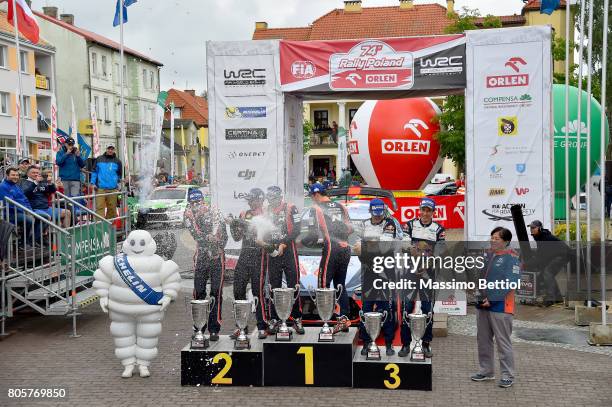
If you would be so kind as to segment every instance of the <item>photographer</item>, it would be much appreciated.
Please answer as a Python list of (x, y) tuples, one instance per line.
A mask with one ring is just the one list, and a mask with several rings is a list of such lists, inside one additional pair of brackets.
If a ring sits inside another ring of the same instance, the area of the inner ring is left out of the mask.
[(79, 149), (75, 145), (75, 140), (72, 138), (68, 138), (66, 142), (56, 154), (56, 163), (59, 168), (59, 176), (62, 180), (64, 185), (66, 195), (70, 197), (81, 196), (81, 170), (85, 165), (85, 160), (81, 157)]

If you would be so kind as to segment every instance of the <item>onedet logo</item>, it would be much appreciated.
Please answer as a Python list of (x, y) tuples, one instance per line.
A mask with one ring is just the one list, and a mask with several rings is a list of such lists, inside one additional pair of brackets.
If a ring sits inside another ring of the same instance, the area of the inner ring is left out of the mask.
[(517, 87), (529, 85), (529, 74), (519, 74), (521, 68), (527, 64), (525, 60), (519, 57), (513, 57), (508, 59), (505, 66), (518, 74), (487, 76), (486, 79), (486, 84), (487, 88)]
[(267, 128), (252, 128), (250, 129), (225, 129), (225, 140), (258, 140), (267, 139)]
[[(420, 208), (417, 206), (411, 206), (407, 207), (401, 207), (401, 222), (407, 222), (413, 219), (420, 217)], [(446, 205), (437, 205), (432, 218), (436, 221), (447, 221), (447, 216)]]
[(238, 172), (238, 177), (243, 179), (247, 181), (252, 179), (255, 177), (256, 173), (257, 172), (249, 169), (247, 169)]
[(356, 140), (349, 140), (347, 144), (347, 148), (349, 152), (349, 154), (353, 155), (357, 155), (359, 154), (359, 150), (358, 141)]
[(228, 106), (225, 110), (225, 119), (252, 118), (265, 118), (267, 115), (267, 111), (266, 107), (246, 107), (232, 106)]
[(528, 194), (530, 190), (529, 188), (519, 187), (517, 187), (516, 186), (515, 191), (518, 196), (522, 196)]
[(382, 154), (407, 154), (424, 155), (428, 155), (430, 150), (430, 140), (417, 140), (395, 139), (384, 139), (381, 141), (382, 147)]
[(516, 116), (512, 116), (508, 117), (498, 117), (498, 136), (516, 136), (518, 133), (518, 120)]
[(266, 153), (266, 152), (261, 151), (245, 152), (239, 152), (233, 151), (226, 154), (226, 158), (232, 160), (232, 159), (245, 158), (255, 158), (264, 157)]
[(266, 84), (266, 69), (241, 69), (239, 70), (224, 70), (224, 79), (225, 77), (224, 86), (260, 86)]
[(314, 77), (316, 73), (316, 66), (310, 61), (294, 61), (291, 67), (291, 72), (293, 76), (297, 79), (308, 79)]

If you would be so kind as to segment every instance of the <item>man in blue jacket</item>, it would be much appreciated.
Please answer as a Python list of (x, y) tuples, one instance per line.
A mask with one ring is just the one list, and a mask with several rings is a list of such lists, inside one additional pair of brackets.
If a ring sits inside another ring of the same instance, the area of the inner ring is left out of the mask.
[(85, 162), (81, 156), (78, 147), (75, 146), (75, 140), (72, 138), (68, 138), (66, 142), (57, 153), (56, 158), (56, 163), (59, 168), (59, 176), (63, 182), (66, 195), (72, 197), (81, 196), (81, 169), (85, 166)]
[(23, 225), (24, 229), (26, 246), (33, 244), (34, 239), (41, 236), (41, 222), (26, 214), (24, 210), (18, 206), (5, 201), (5, 197), (10, 199), (28, 210), (32, 211), (31, 205), (18, 184), (20, 180), (19, 168), (13, 167), (9, 167), (6, 171), (6, 176), (4, 180), (0, 185), (0, 202), (3, 202), (5, 214), (8, 212), (8, 218), (9, 222), (17, 226)]
[(122, 166), (122, 162), (115, 156), (115, 147), (112, 145), (108, 145), (105, 153), (97, 158), (94, 167), (91, 178), (91, 182), (98, 195), (103, 195), (96, 198), (96, 212), (102, 217), (109, 219), (113, 219), (117, 217), (117, 194), (112, 194), (118, 191), (123, 173)]

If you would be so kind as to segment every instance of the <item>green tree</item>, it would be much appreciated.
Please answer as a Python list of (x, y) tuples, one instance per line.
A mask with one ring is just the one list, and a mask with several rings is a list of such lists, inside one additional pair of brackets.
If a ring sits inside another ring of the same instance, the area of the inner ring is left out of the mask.
[[(460, 169), (463, 169), (465, 165), (465, 97), (462, 95), (448, 95), (442, 108), (442, 112), (438, 119), (441, 126), (441, 130), (436, 137), (441, 146), (441, 155), (451, 159), (455, 162)], [(480, 18), (480, 12), (476, 9), (471, 9), (464, 7), (460, 13), (453, 13), (449, 15), (455, 21), (444, 30), (449, 34), (458, 33), (463, 33), (469, 30), (477, 29), (476, 21)], [(502, 26), (500, 18), (488, 14), (482, 21), (482, 28), (499, 28)]]
[(314, 133), (314, 125), (308, 120), (304, 120), (303, 123), (303, 151), (304, 155), (310, 150), (311, 146), (311, 137)]

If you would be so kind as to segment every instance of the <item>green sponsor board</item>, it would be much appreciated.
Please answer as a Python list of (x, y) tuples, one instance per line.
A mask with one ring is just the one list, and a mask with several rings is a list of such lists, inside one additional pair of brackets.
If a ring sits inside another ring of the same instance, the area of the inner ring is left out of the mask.
[[(89, 224), (76, 226), (69, 231), (74, 238), (76, 269), (77, 275), (92, 275), (97, 268), (99, 260), (106, 255), (114, 255), (116, 247), (116, 236), (114, 227), (110, 224), (99, 222)], [(60, 240), (59, 248), (62, 255), (62, 264), (68, 265), (72, 251), (71, 243), (73, 238), (61, 235)]]

